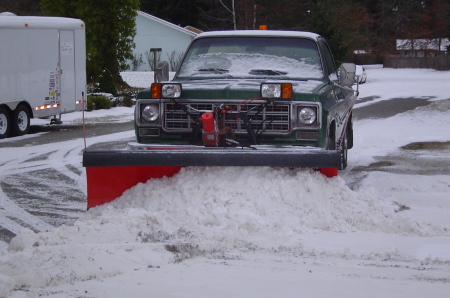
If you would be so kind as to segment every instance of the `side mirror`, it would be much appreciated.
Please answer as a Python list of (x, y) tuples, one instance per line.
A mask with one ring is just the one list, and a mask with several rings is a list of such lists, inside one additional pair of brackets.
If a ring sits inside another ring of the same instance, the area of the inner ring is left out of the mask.
[(356, 65), (352, 63), (343, 63), (340, 68), (339, 71), (339, 84), (343, 86), (350, 87), (354, 85), (355, 81)]
[(157, 64), (155, 72), (155, 82), (168, 81), (169, 79), (169, 65), (167, 61), (161, 61), (157, 63)]

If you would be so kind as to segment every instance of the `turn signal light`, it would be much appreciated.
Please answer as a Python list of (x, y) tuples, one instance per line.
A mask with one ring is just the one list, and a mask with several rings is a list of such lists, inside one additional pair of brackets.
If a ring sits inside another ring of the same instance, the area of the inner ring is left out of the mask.
[(156, 83), (152, 83), (151, 88), (151, 98), (155, 99), (162, 98), (162, 84)]
[(292, 84), (290, 83), (282, 83), (281, 86), (281, 98), (285, 99), (289, 99), (292, 98), (293, 91), (292, 90)]

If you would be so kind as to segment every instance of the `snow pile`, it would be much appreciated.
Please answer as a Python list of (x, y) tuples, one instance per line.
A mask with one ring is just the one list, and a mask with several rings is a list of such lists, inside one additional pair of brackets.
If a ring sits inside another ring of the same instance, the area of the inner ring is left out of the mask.
[[(162, 244), (141, 244), (135, 239), (131, 239), (134, 234), (129, 235), (128, 225), (121, 227), (118, 223), (113, 227), (106, 225), (113, 230), (108, 230), (97, 221), (98, 222), (89, 222), (100, 226), (91, 226), (87, 223), (78, 223), (71, 227), (63, 226), (58, 228), (51, 232), (43, 232), (36, 234), (29, 229), (25, 229), (11, 241), (7, 251), (0, 255), (0, 297), (12, 287), (41, 287), (73, 284), (77, 282), (115, 276), (140, 268), (146, 268), (155, 267), (176, 261), (174, 254), (168, 251)], [(1, 288), (5, 288), (3, 294)], [(12, 278), (13, 282), (8, 278)]]
[(376, 200), (352, 191), (345, 184), (344, 180), (338, 177), (329, 179), (318, 173), (308, 170), (301, 170), (244, 167), (191, 167), (185, 169), (170, 179), (151, 180), (125, 192), (123, 196), (107, 206), (101, 206), (91, 211), (87, 218), (129, 218), (129, 210), (141, 210), (146, 212), (149, 234), (154, 235), (154, 231), (163, 231), (167, 238), (193, 242), (203, 246), (207, 243), (231, 248), (259, 248), (268, 249), (280, 247), (295, 247), (300, 244), (300, 235), (306, 233), (314, 233), (322, 231), (342, 232), (367, 231), (396, 233), (406, 235), (430, 235), (442, 232), (439, 228), (411, 221), (398, 214), (395, 206), (390, 201)]
[(413, 221), (396, 213), (397, 206), (387, 201), (376, 201), (366, 196), (351, 191), (340, 177), (329, 179), (318, 173), (306, 170), (243, 167), (209, 168), (195, 167), (184, 169), (174, 177), (148, 181), (125, 192), (122, 197), (108, 204), (94, 208), (72, 226), (63, 226), (51, 231), (37, 234), (27, 229), (12, 240), (8, 248), (0, 257), (0, 272), (14, 278), (17, 286), (52, 286), (118, 275), (131, 268), (139, 268), (157, 266), (201, 254), (232, 249), (245, 252), (250, 250), (289, 251), (302, 252), (302, 235), (323, 231), (342, 232), (365, 231), (394, 233), (406, 235), (430, 235), (442, 232), (439, 228)]

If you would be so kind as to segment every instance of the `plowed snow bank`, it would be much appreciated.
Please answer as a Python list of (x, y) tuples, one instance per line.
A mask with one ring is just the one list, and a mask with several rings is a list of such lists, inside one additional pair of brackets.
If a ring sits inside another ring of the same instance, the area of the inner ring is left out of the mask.
[(116, 224), (124, 221), (134, 226), (144, 241), (167, 240), (189, 241), (206, 248), (221, 246), (232, 248), (261, 248), (294, 247), (300, 244), (300, 234), (323, 231), (343, 232), (366, 231), (396, 233), (406, 235), (431, 235), (441, 233), (439, 228), (405, 218), (396, 212), (398, 207), (389, 201), (379, 200), (351, 191), (340, 177), (329, 179), (314, 171), (266, 168), (238, 167), (212, 167), (206, 168), (192, 167), (183, 170), (174, 177), (149, 181), (125, 192), (122, 197), (108, 205), (93, 209), (84, 220), (102, 221), (103, 223)]
[(302, 251), (302, 235), (326, 231), (344, 233), (358, 231), (364, 231), (413, 235), (435, 235), (443, 232), (441, 228), (402, 217), (396, 210), (398, 206), (387, 200), (373, 198), (351, 191), (340, 177), (328, 179), (316, 171), (245, 167), (207, 168), (193, 167), (184, 169), (174, 177), (148, 181), (125, 192), (122, 197), (108, 204), (94, 208), (72, 226), (63, 226), (51, 231), (37, 234), (26, 229), (11, 241), (7, 253), (0, 257), (0, 272), (13, 277), (18, 286), (44, 286), (65, 284), (117, 275), (133, 268), (156, 266), (204, 252), (222, 251), (228, 249), (244, 251), (251, 250), (275, 250)]

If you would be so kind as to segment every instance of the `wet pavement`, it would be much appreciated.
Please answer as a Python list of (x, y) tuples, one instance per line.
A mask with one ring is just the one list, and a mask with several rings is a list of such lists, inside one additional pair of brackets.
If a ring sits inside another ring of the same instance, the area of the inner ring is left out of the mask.
[(396, 98), (388, 100), (382, 101), (367, 105), (364, 105), (378, 99), (375, 97), (367, 97), (359, 99), (355, 107), (353, 115), (356, 119), (375, 119), (386, 118), (394, 116), (398, 114), (413, 110), (419, 107), (426, 106), (432, 103), (431, 98), (415, 98), (411, 97), (407, 98)]

